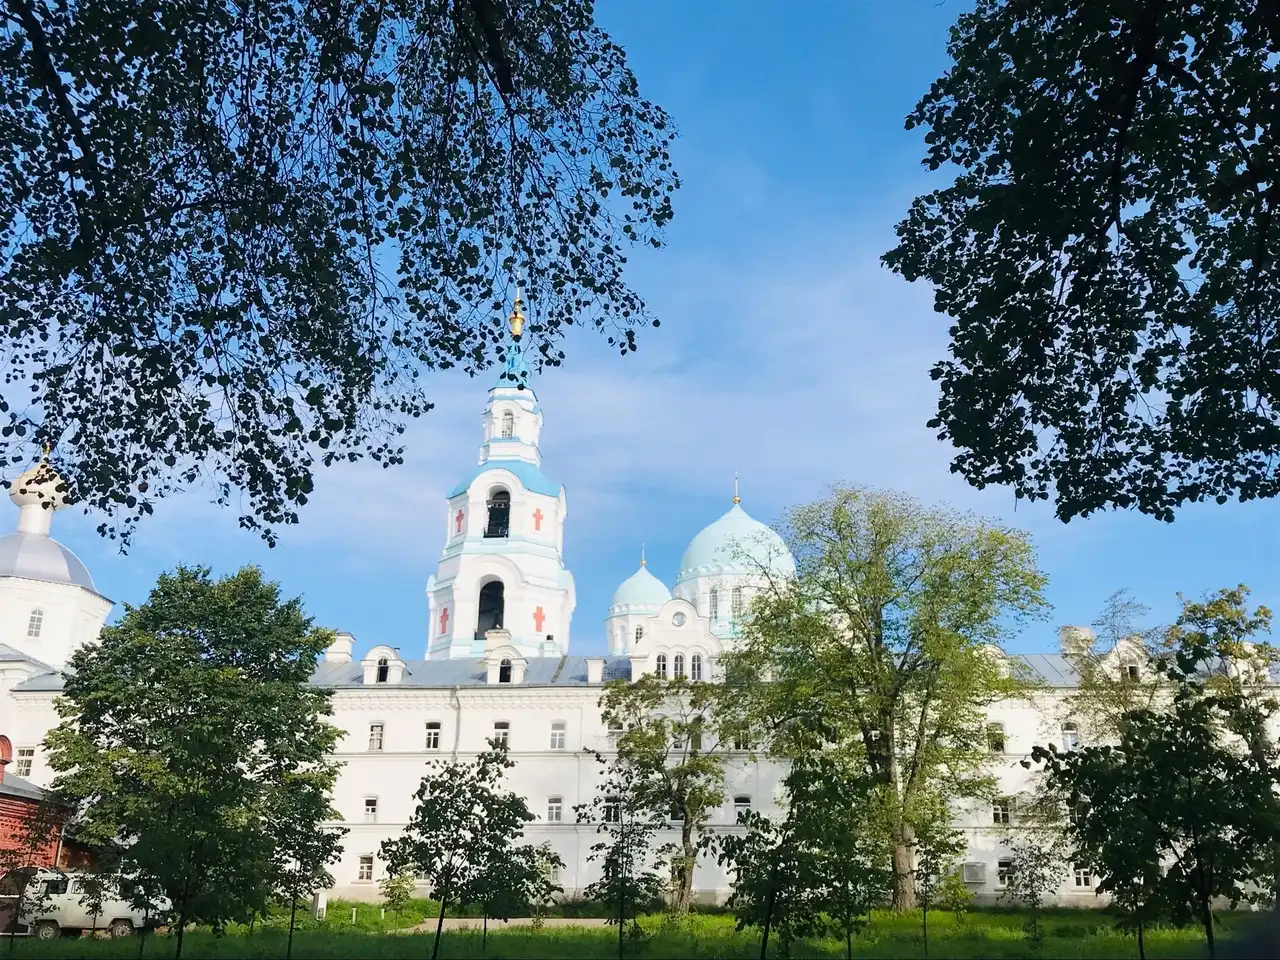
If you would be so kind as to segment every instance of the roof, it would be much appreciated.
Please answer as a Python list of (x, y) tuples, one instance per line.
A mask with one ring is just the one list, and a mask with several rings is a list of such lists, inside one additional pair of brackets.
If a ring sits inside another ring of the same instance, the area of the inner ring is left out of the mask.
[(1050, 687), (1061, 688), (1071, 688), (1078, 685), (1079, 676), (1067, 657), (1061, 654), (1023, 654), (1019, 655), (1009, 655), (1009, 660), (1021, 663), (1032, 675), (1031, 679), (1038, 680)]
[(524, 460), (496, 458), (491, 458), (476, 466), (467, 477), (448, 493), (447, 499), (451, 499), (466, 492), (477, 478), (488, 471), (499, 469), (513, 473), (521, 485), (527, 491), (554, 497), (559, 495), (559, 488), (550, 481), (537, 466)]
[(70, 550), (57, 541), (43, 534), (19, 531), (0, 537), (0, 577), (15, 577), (37, 581), (61, 583), (79, 586), (94, 593), (98, 592), (86, 567)]
[(44, 790), (29, 781), (10, 772), (6, 771), (0, 781), (0, 796), (6, 796), (38, 801), (44, 797)]
[(619, 586), (612, 599), (610, 610), (622, 606), (651, 608), (656, 610), (672, 598), (671, 591), (642, 564), (642, 566)]
[(795, 561), (782, 538), (769, 526), (749, 516), (736, 502), (729, 510), (698, 533), (685, 550), (680, 561), (677, 583), (699, 576), (714, 573), (757, 573), (763, 566), (778, 576), (789, 577), (795, 574)]
[(57, 692), (63, 690), (63, 675), (59, 672), (51, 669), (47, 672), (33, 676), (11, 688), (15, 692)]
[(0, 662), (24, 662), (42, 667), (46, 670), (51, 671), (54, 669), (52, 666), (6, 644), (0, 643)]
[[(482, 659), (459, 658), (430, 660), (406, 660), (402, 680), (394, 687), (437, 688), (451, 688), (455, 686), (485, 686), (487, 682), (487, 666)], [(547, 686), (562, 687), (581, 686), (587, 683), (587, 657), (567, 656), (556, 657), (536, 657), (528, 659), (523, 686)], [(363, 665), (359, 660), (346, 663), (319, 663), (312, 683), (335, 688), (365, 687)], [(605, 659), (604, 680), (630, 679), (630, 660), (625, 657), (610, 657)]]

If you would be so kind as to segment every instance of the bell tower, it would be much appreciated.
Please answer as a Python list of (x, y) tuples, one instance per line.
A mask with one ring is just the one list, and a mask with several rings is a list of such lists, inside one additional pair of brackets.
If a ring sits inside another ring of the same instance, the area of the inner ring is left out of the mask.
[(476, 467), (447, 495), (446, 543), (436, 571), (427, 581), (429, 612), (427, 658), (475, 658), (504, 647), (518, 657), (559, 656), (568, 651), (570, 620), (576, 600), (573, 577), (563, 563), (563, 527), (568, 505), (563, 487), (554, 485), (542, 472), (539, 442), (543, 414), (532, 387), (520, 342), (525, 322), (523, 301), (518, 291), (508, 323), (510, 332), (502, 374), (490, 391), (482, 418), (483, 438)]

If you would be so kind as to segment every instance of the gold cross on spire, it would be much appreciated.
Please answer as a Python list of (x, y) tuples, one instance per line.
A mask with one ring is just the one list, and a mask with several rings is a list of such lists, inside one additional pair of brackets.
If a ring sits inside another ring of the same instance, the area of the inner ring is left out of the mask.
[(523, 310), (524, 303), (521, 288), (518, 283), (513, 304), (513, 309), (509, 317), (509, 325), (512, 336), (518, 340), (521, 336), (526, 320)]
[(645, 545), (642, 540), (641, 549), (641, 565), (642, 567), (646, 566), (645, 549)]
[(741, 500), (739, 494), (739, 479), (738, 472), (735, 470), (734, 477), (734, 489), (733, 504), (740, 504)]

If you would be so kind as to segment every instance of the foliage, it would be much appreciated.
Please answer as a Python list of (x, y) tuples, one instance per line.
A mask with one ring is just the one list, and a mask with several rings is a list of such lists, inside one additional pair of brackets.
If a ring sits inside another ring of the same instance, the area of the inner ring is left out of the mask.
[[(172, 904), (179, 941), (187, 923), (223, 924), (261, 912), (279, 879), (281, 858), (293, 854), (276, 848), (287, 831), (306, 832), (317, 825), (302, 808), (284, 799), (295, 782), (332, 783), (328, 757), (336, 741), (336, 729), (324, 720), (331, 712), (328, 692), (309, 684), (317, 655), (329, 644), (329, 632), (314, 628), (297, 600), (281, 601), (278, 588), (253, 567), (214, 581), (206, 568), (182, 568), (161, 576), (144, 605), (127, 608), (119, 623), (103, 630), (100, 643), (83, 647), (73, 653), (57, 708), (62, 721), (47, 737), (55, 794), (77, 810), (76, 837), (85, 845), (121, 847), (145, 883), (138, 888), (158, 887)], [(288, 825), (275, 822), (279, 816), (295, 818)]]
[(930, 910), (939, 908), (951, 911), (958, 921), (963, 915), (974, 896), (963, 883), (958, 862), (966, 847), (965, 837), (946, 821), (939, 819), (931, 822), (931, 828), (916, 835), (913, 853), (915, 890), (921, 910), (922, 937), (925, 955), (929, 952), (928, 918)]
[(1041, 944), (1045, 936), (1042, 926), (1043, 909), (1047, 896), (1060, 887), (1065, 863), (1059, 837), (1036, 830), (1023, 830), (1005, 835), (1004, 843), (1012, 861), (1002, 897), (1023, 906), (1028, 911), (1027, 930), (1033, 943)]
[(411, 872), (404, 870), (388, 871), (379, 882), (379, 891), (382, 897), (382, 907), (398, 918), (414, 899), (415, 887), (415, 879)]
[(505, 920), (515, 917), (540, 914), (562, 889), (552, 878), (553, 872), (564, 867), (563, 861), (552, 849), (549, 843), (538, 845), (525, 844), (513, 848), (505, 855), (491, 862), (483, 874), (477, 876), (468, 891), (468, 900), (482, 907), (486, 916)]
[(632, 767), (631, 798), (634, 803), (647, 807), (655, 819), (676, 819), (680, 830), (679, 850), (673, 860), (673, 907), (677, 913), (686, 913), (692, 900), (694, 871), (701, 834), (714, 811), (725, 803), (724, 762), (715, 716), (719, 686), (678, 677), (668, 680), (649, 674), (634, 682), (610, 681), (600, 699), (601, 717), (606, 724), (621, 724), (622, 730), (616, 740), (616, 764)]
[(1, 397), (0, 469), (28, 461), (33, 446), (47, 442), (77, 498), (109, 515), (102, 529), (122, 535), (164, 495), (210, 477), (220, 503), (247, 502), (241, 523), (273, 539), (273, 527), (294, 521), (313, 488), (313, 466), (368, 456), (386, 466), (401, 462), (404, 424), (431, 409), (421, 373), (458, 366), (473, 374), (501, 358), (505, 282), (523, 276), (532, 311), (528, 333), (541, 363), (559, 364), (564, 327), (582, 323), (601, 329), (624, 354), (636, 347), (634, 326), (648, 321), (644, 304), (622, 279), (629, 246), (660, 247), (678, 180), (667, 151), (675, 133), (665, 113), (641, 97), (623, 50), (595, 23), (593, 0), (436, 0), (335, 5), (308, 0), (268, 0), (248, 8), (173, 0), (55, 4), (11, 0), (0, 51), (0, 313), (11, 377)]
[(884, 262), (909, 280), (925, 279), (935, 286), (935, 309), (952, 318), (950, 356), (932, 369), (942, 391), (934, 426), (959, 449), (951, 468), (976, 486), (1010, 483), (1021, 498), (1056, 498), (1057, 515), (1065, 520), (1108, 506), (1133, 507), (1166, 520), (1186, 501), (1268, 498), (1280, 490), (1277, 386), (1263, 357), (1276, 348), (1274, 318), (1280, 305), (1280, 232), (1275, 223), (1280, 197), (1280, 130), (1273, 107), (1280, 95), (1280, 20), (1251, 0), (1132, 2), (1128, 0), (981, 0), (953, 27), (947, 51), (954, 62), (908, 115), (907, 127), (927, 127), (925, 167), (958, 167), (954, 183), (915, 199)]
[(410, 871), (426, 880), (440, 904), (432, 957), (437, 955), (446, 907), (453, 902), (474, 902), (484, 895), (484, 877), (514, 855), (526, 823), (535, 819), (522, 797), (500, 786), (506, 770), (515, 764), (508, 756), (505, 741), (490, 740), (490, 749), (471, 762), (431, 760), (415, 794), (416, 807), (401, 837), (384, 840), (380, 852), (389, 872)]
[(879, 825), (894, 852), (894, 907), (915, 908), (911, 854), (915, 835), (950, 817), (948, 800), (987, 794), (991, 787), (984, 730), (984, 707), (1023, 689), (990, 648), (1023, 618), (1040, 612), (1044, 582), (1025, 534), (965, 515), (922, 506), (902, 495), (836, 487), (826, 499), (791, 510), (783, 532), (799, 566), (793, 580), (770, 579), (769, 587), (753, 600), (740, 649), (723, 657), (727, 674), (726, 722), (750, 727), (772, 756), (791, 759), (821, 747), (862, 763), (880, 783), (872, 799)]

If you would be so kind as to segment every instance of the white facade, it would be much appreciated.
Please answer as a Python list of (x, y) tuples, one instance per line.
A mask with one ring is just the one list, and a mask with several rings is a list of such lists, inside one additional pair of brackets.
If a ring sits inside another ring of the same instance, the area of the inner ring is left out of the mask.
[[(334, 721), (344, 733), (336, 755), (344, 763), (334, 801), (349, 830), (331, 896), (373, 900), (383, 870), (378, 847), (407, 823), (426, 760), (474, 757), (495, 733), (505, 731), (515, 764), (509, 781), (539, 818), (526, 830), (529, 842), (549, 841), (567, 864), (559, 880), (569, 895), (596, 879), (600, 868), (586, 859), (597, 829), (576, 823), (575, 806), (591, 801), (601, 770), (583, 748), (610, 749), (597, 704), (604, 682), (651, 672), (714, 680), (720, 657), (736, 637), (735, 617), (767, 578), (792, 573), (795, 564), (777, 535), (748, 516), (738, 503), (696, 536), (685, 553), (671, 590), (644, 565), (620, 587), (604, 617), (607, 657), (569, 656), (570, 623), (575, 603), (574, 583), (562, 556), (567, 497), (542, 474), (538, 442), (543, 416), (534, 392), (503, 382), (489, 393), (478, 464), (447, 496), (447, 538), (437, 569), (427, 580), (430, 614), (420, 656), (404, 659), (399, 648), (376, 647), (355, 661), (355, 638), (340, 633), (317, 668), (316, 682), (333, 688)], [(52, 703), (62, 683), (58, 671), (73, 649), (96, 638), (110, 607), (77, 559), (48, 536), (52, 481), (36, 469), (16, 481), (11, 496), (20, 509), (19, 532), (0, 539), (0, 728), (13, 742), (18, 773), (43, 786), (51, 778), (39, 744), (58, 721)], [(1003, 726), (1004, 747), (991, 758), (1005, 794), (1023, 793), (1030, 774), (1019, 765), (1036, 743), (1069, 741), (1080, 733), (1063, 727), (1061, 705), (1075, 681), (1065, 656), (1058, 653), (1019, 658), (1047, 684), (1037, 701), (993, 705), (988, 719)], [(712, 819), (712, 829), (731, 829), (740, 805), (777, 813), (782, 767), (732, 751), (727, 766), (726, 801)], [(958, 818), (970, 841), (966, 872), (971, 890), (987, 899), (1000, 895), (1001, 809), (983, 806)], [(717, 899), (728, 893), (728, 879), (714, 862), (703, 861), (694, 878), (700, 897)], [(1081, 904), (1095, 903), (1092, 880), (1067, 871), (1058, 899)], [(1077, 628), (1063, 628), (1064, 649), (1081, 640)], [(518, 353), (507, 371), (522, 371)]]

